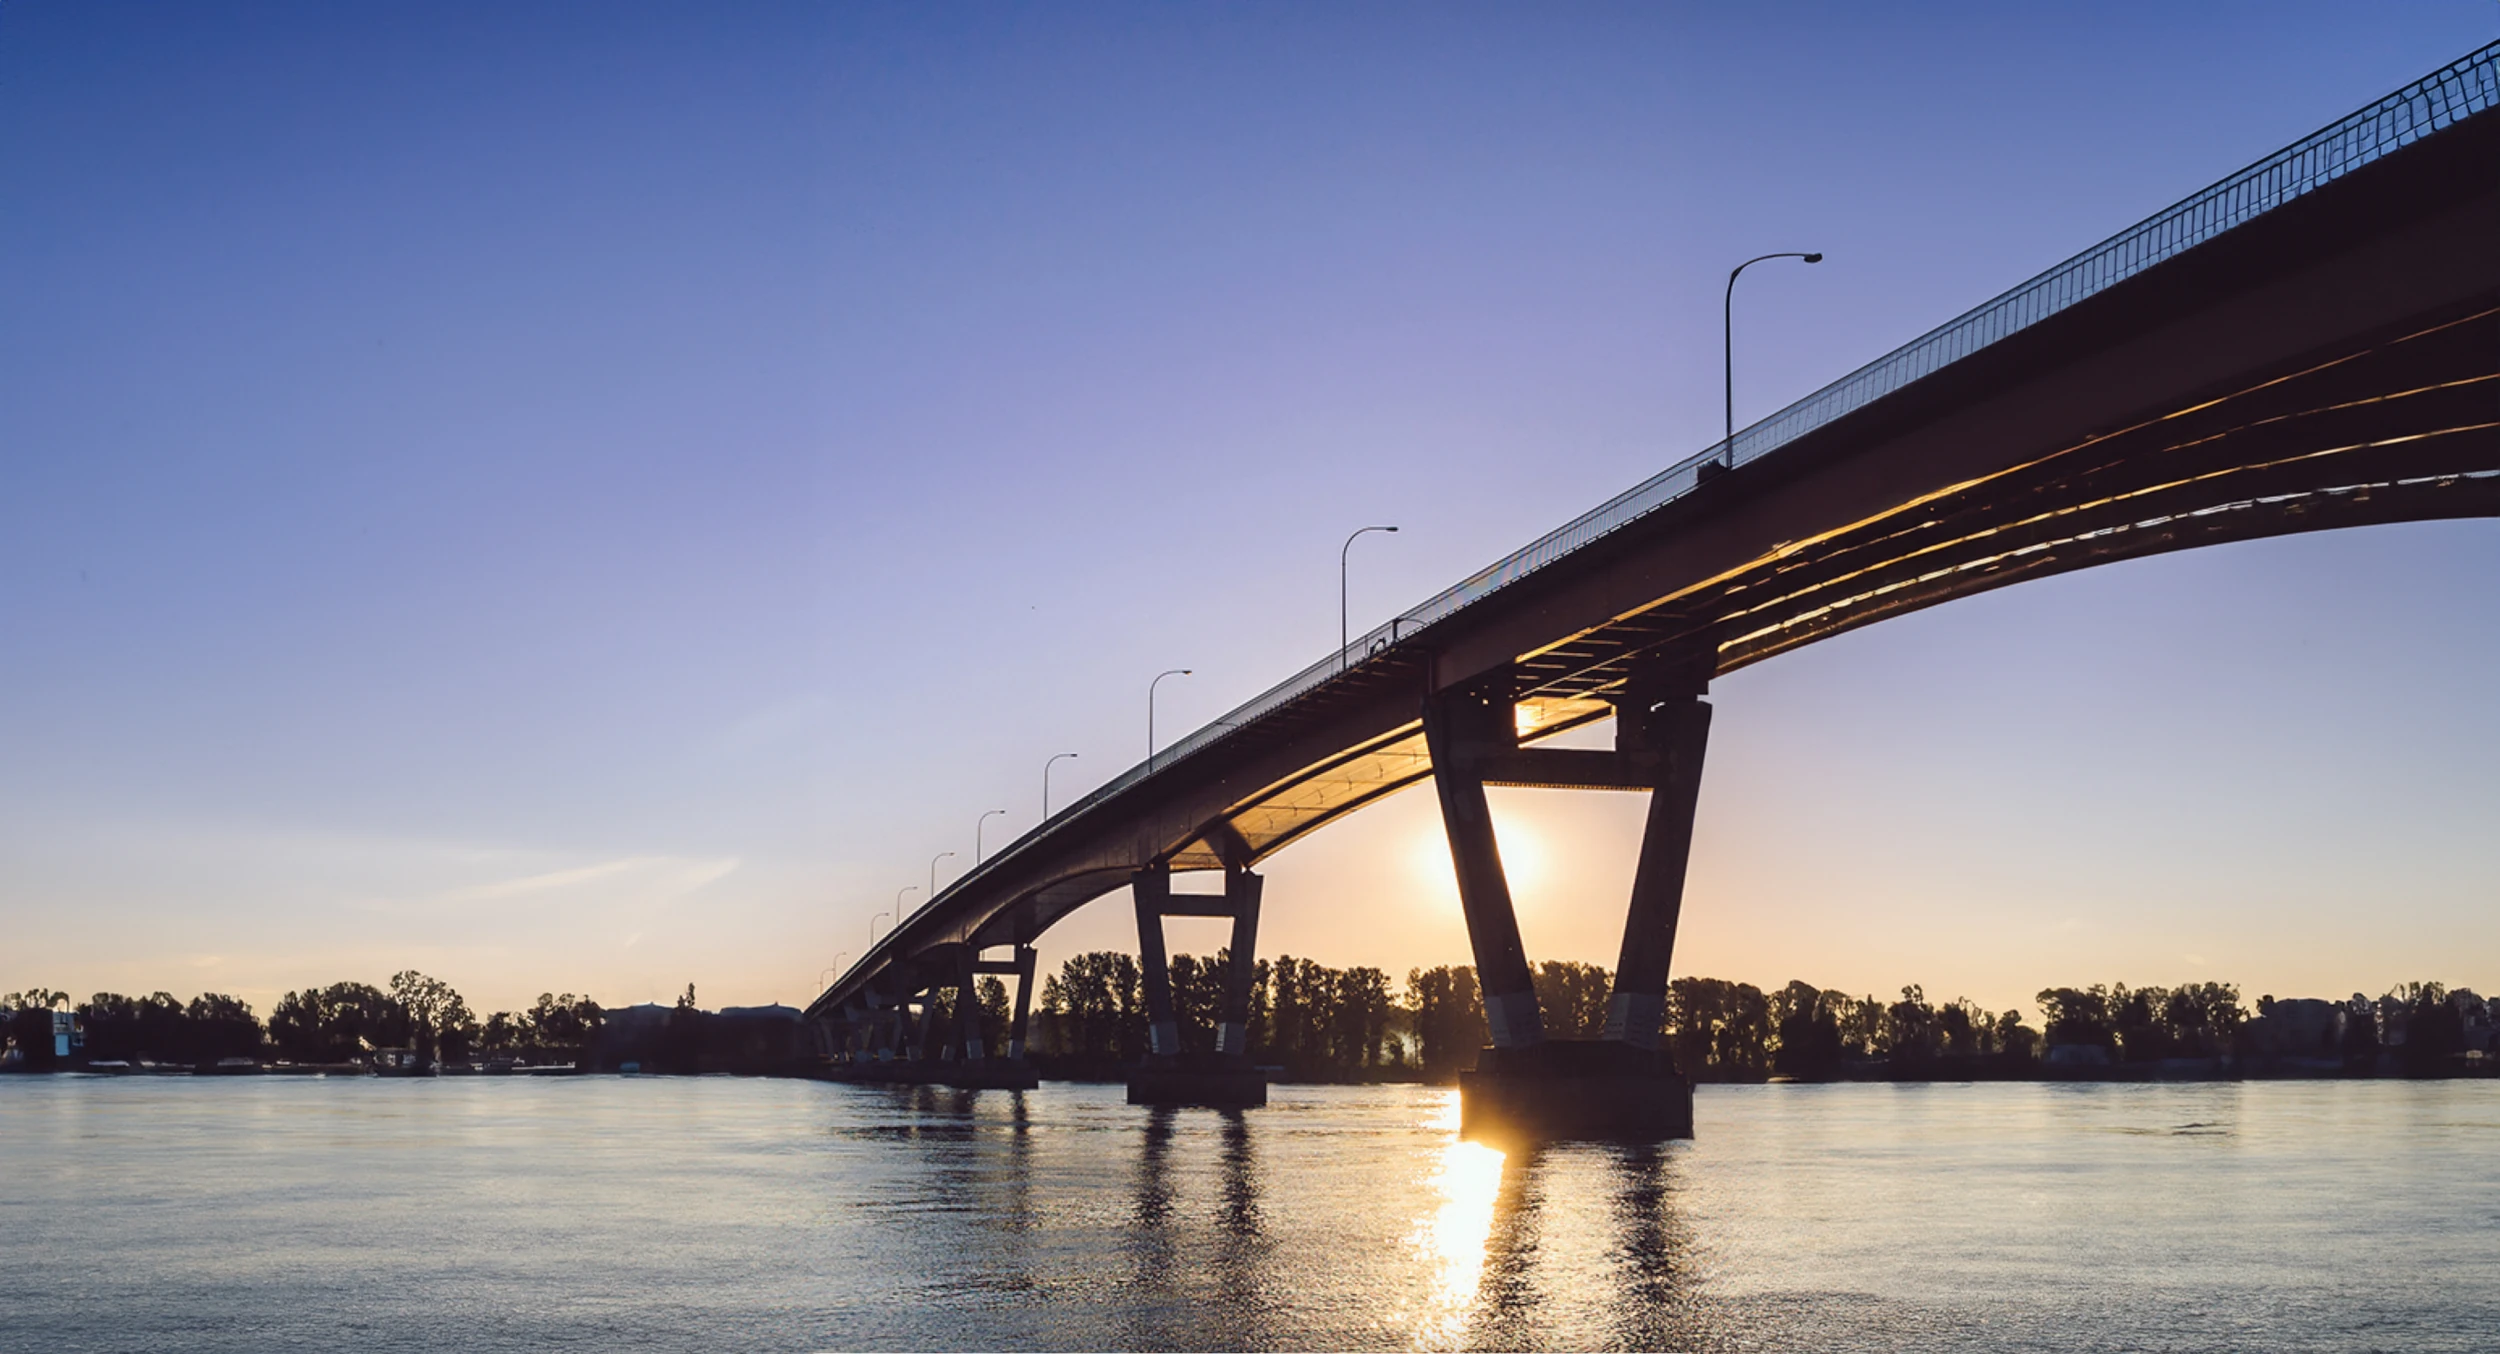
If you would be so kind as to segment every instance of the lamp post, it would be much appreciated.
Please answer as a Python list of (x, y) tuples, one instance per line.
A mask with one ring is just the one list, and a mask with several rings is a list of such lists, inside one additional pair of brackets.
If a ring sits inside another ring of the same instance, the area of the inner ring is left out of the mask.
[[(878, 921), (894, 915), (891, 911), (881, 911), (872, 917), (868, 930), (868, 938), (869, 944), (872, 949), (875, 942), (875, 928)], [(898, 893), (898, 908), (900, 901), (900, 897)]]
[(943, 851), (934, 856), (930, 864), (930, 875), (929, 894), (933, 899), (937, 894), (936, 875), (938, 864), (945, 859), (953, 857), (956, 853), (949, 851)]
[(1372, 532), (1396, 533), (1400, 528), (1392, 525), (1362, 527), (1349, 535), (1341, 547), (1341, 614), (1340, 673), (1347, 668), (1347, 650), (1350, 643), (1348, 628), (1348, 558), (1351, 545), (1359, 536)]
[(989, 816), (1003, 816), (1006, 812), (1003, 808), (984, 812), (976, 822), (976, 844), (975, 863), (976, 867), (981, 863), (983, 856), (982, 831)]
[(1155, 694), (1161, 680), (1174, 675), (1192, 675), (1193, 669), (1175, 669), (1161, 672), (1150, 682), (1147, 723), (1149, 754), (1147, 764), (1148, 773), (1152, 774), (1155, 764), (1156, 748), (1154, 727)]
[(1732, 293), (1737, 277), (1752, 264), (1776, 258), (1797, 258), (1808, 264), (1820, 263), (1825, 256), (1820, 252), (1784, 252), (1763, 255), (1746, 261), (1731, 271), (1723, 300), (1723, 340), (1725, 432), (1721, 462), (1729, 468), (1733, 468), (1732, 320)]
[(1050, 769), (1057, 760), (1076, 758), (1078, 754), (1069, 752), (1053, 755), (1046, 760), (1043, 775), (1042, 798), (1042, 820), (1046, 822), (1050, 816), (1049, 802), (1050, 784)]

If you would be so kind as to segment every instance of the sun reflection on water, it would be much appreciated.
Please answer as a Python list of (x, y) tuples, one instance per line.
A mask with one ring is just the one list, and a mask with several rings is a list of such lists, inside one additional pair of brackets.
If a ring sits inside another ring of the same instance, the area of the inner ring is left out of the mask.
[(1419, 1221), (1412, 1243), (1433, 1278), (1427, 1308), (1415, 1317), (1416, 1348), (1448, 1348), (1460, 1343), (1468, 1315), (1477, 1298), (1505, 1162), (1502, 1151), (1458, 1138), (1458, 1097), (1454, 1092), (1427, 1126), (1448, 1134), (1427, 1184), (1438, 1204), (1430, 1215)]

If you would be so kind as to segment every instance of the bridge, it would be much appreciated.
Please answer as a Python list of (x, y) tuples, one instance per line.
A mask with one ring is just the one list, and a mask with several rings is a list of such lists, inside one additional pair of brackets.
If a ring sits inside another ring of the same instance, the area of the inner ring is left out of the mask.
[[(1150, 1037), (1132, 1101), (1261, 1104), (1245, 1041), (1264, 858), (1318, 828), (1429, 778), (1440, 797), (1492, 1043), (1461, 1084), (1467, 1131), (1688, 1134), (1691, 1096), (1661, 1048), (1668, 977), (1710, 719), (1709, 680), (1818, 640), (1977, 592), (2118, 560), (2296, 532), (2500, 513), (2500, 43), (2491, 44), (2220, 181), (1663, 472), (1428, 600), (1112, 780), (973, 868), (895, 927), (809, 1006), (839, 1075), (1026, 1086), (1035, 938), (1078, 907), (1125, 886), (1135, 899)], [(1485, 798), (1488, 785), (1651, 791), (1603, 1040), (1546, 1039)], [(1165, 961), (1162, 918), (1184, 914), (1232, 918), (1232, 961), (1215, 1056), (1183, 1057)], [(967, 998), (952, 1029), (932, 1014), (987, 972), (1017, 979), (1006, 1057), (989, 1057)], [(1612, 718), (1613, 751), (1538, 747), (1553, 734)], [(1220, 873), (1221, 893), (1174, 892), (1180, 872)]]

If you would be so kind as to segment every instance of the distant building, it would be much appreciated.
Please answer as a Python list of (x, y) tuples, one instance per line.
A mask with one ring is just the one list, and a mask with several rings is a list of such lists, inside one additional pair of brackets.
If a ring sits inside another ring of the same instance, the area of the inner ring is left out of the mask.
[(2259, 1002), (2260, 1014), (2249, 1022), (2244, 1033), (2251, 1051), (2260, 1055), (2282, 1057), (2336, 1057), (2343, 1045), (2347, 1016), (2344, 1004), (2327, 1000), (2302, 998), (2284, 999), (2264, 998)]
[(763, 1006), (722, 1008), (707, 1035), (705, 1054), (706, 1068), (752, 1074), (788, 1073), (795, 1070), (806, 1044), (802, 1010), (777, 1003)]
[(627, 1037), (645, 1034), (654, 1034), (666, 1028), (670, 1016), (675, 1007), (658, 1003), (647, 1002), (619, 1009), (610, 1009), (603, 1012), (604, 1030)]

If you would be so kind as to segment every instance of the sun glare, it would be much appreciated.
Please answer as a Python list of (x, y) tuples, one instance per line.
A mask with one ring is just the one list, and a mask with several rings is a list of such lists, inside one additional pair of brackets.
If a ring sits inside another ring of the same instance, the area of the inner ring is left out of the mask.
[[(1515, 820), (1497, 822), (1496, 836), (1505, 874), (1516, 901), (1541, 888), (1548, 878), (1550, 855), (1540, 835), (1532, 828)], [(1447, 836), (1436, 827), (1417, 834), (1410, 849), (1409, 859), (1416, 877), (1425, 887), (1451, 900), (1456, 900), (1456, 881)]]
[(1481, 1144), (1456, 1140), (1454, 1134), (1429, 1184), (1439, 1205), (1418, 1228), (1412, 1244), (1431, 1267), (1435, 1281), (1427, 1309), (1415, 1316), (1415, 1344), (1419, 1348), (1452, 1348), (1461, 1341), (1467, 1317), (1476, 1303), (1502, 1179), (1504, 1154)]

